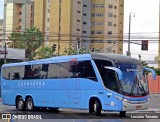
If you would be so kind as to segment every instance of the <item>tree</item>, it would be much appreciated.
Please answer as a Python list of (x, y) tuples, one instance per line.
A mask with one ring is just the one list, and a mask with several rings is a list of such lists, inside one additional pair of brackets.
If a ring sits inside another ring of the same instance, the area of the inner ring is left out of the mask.
[(7, 43), (10, 48), (24, 48), (25, 47), (22, 41), (22, 36), (23, 38), (22, 33), (14, 32), (13, 33), (12, 32), (8, 38), (12, 41)]
[(49, 46), (45, 47), (44, 47), (40, 49), (39, 50), (36, 54), (37, 55), (39, 59), (49, 58), (55, 56), (53, 53), (54, 53), (52, 47), (47, 47)]
[(24, 48), (26, 51), (26, 58), (28, 58), (28, 60), (33, 60), (33, 58), (35, 55), (36, 48), (37, 49), (42, 45), (43, 37), (42, 32), (37, 28), (32, 26), (28, 29), (25, 30), (27, 31), (21, 32), (17, 33), (19, 32), (14, 33), (16, 32), (11, 33), (9, 38), (12, 42), (8, 45), (10, 45), (10, 47), (19, 48)]
[(91, 52), (85, 48), (81, 48), (77, 50), (78, 49), (74, 49), (71, 45), (71, 47), (65, 49), (64, 52), (65, 54), (70, 55), (83, 54), (89, 54)]
[(22, 39), (25, 45), (26, 52), (26, 56), (29, 60), (33, 60), (33, 58), (35, 54), (36, 49), (37, 49), (42, 45), (43, 37), (42, 32), (37, 28), (32, 26), (28, 29), (26, 29), (26, 30), (23, 34), (23, 39)]

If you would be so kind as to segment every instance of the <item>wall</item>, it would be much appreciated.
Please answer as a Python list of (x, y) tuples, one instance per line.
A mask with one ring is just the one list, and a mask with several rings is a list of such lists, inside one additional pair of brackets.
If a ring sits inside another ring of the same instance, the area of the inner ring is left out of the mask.
[(157, 75), (156, 80), (154, 80), (150, 78), (148, 78), (149, 85), (149, 89), (150, 93), (160, 93), (160, 76), (158, 76)]

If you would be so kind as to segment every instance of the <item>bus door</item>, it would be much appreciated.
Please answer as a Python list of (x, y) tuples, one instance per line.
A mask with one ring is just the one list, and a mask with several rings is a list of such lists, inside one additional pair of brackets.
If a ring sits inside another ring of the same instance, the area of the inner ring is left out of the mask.
[(117, 95), (118, 89), (117, 85), (117, 81), (116, 72), (114, 70), (108, 69), (107, 69), (105, 74), (105, 78), (103, 79), (104, 85), (107, 89), (105, 95), (105, 103), (107, 110), (117, 110), (118, 108), (118, 101), (116, 97)]

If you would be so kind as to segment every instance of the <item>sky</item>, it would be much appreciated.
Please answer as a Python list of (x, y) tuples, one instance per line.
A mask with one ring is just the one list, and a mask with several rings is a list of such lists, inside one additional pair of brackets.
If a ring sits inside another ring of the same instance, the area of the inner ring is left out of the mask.
[[(142, 53), (141, 54), (143, 60), (154, 60), (154, 57), (156, 57), (158, 53), (158, 44), (156, 40), (153, 44), (153, 40), (156, 35), (158, 38), (159, 26), (159, 0), (124, 0), (124, 39), (128, 39), (129, 25), (129, 16), (130, 12), (134, 12), (131, 15), (131, 39), (135, 39), (135, 37), (143, 40), (149, 40), (149, 51), (141, 51), (141, 46), (139, 45), (131, 44), (131, 56), (135, 58), (138, 58), (138, 54)], [(0, 0), (0, 19), (4, 18), (3, 17), (3, 10), (4, 0)], [(127, 48), (128, 48), (127, 43), (124, 43), (124, 55), (126, 55)], [(135, 13), (135, 17), (133, 16)]]
[[(149, 44), (148, 51), (141, 51), (141, 45), (131, 44), (131, 56), (135, 58), (138, 58), (138, 55), (141, 54), (142, 58), (142, 60), (154, 60), (154, 59), (158, 54), (158, 39), (157, 41), (159, 30), (159, 0), (125, 0), (125, 2), (124, 7), (125, 5), (124, 12), (124, 39), (128, 39), (129, 27), (129, 16), (130, 12), (135, 12), (131, 14), (131, 27), (130, 31), (131, 39), (136, 39), (137, 37), (140, 41), (143, 40), (149, 40)], [(128, 49), (128, 43), (124, 43), (123, 54), (126, 54), (126, 52)], [(135, 13), (135, 17), (133, 16)], [(155, 41), (152, 40), (156, 39), (155, 40)]]

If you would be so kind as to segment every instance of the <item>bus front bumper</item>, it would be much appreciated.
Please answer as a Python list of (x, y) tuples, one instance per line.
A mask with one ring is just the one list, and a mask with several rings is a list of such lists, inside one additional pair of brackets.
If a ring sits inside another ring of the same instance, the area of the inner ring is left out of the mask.
[(123, 111), (137, 110), (140, 110), (147, 109), (149, 105), (149, 97), (147, 100), (141, 101), (132, 101), (124, 99), (123, 102)]

